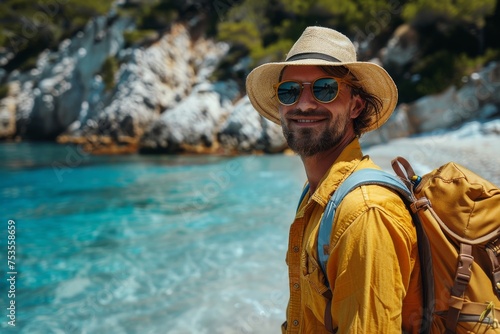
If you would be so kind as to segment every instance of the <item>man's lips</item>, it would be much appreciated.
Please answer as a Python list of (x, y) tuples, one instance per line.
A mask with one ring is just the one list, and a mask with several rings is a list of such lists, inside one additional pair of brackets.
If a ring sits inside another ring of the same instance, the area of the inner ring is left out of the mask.
[(289, 122), (301, 126), (310, 126), (315, 125), (326, 120), (326, 118), (322, 117), (320, 118), (289, 118)]
[(288, 112), (285, 117), (290, 125), (301, 127), (310, 127), (318, 125), (324, 122), (328, 121), (331, 116), (329, 112), (321, 110), (307, 112), (297, 109), (295, 109)]
[(293, 120), (293, 119), (291, 120), (299, 123), (313, 123), (318, 122), (324, 120), (322, 119), (299, 119)]
[(310, 123), (316, 122), (323, 121), (329, 118), (330, 116), (329, 112), (323, 111), (305, 112), (298, 110), (293, 110), (288, 113), (285, 117), (291, 122)]

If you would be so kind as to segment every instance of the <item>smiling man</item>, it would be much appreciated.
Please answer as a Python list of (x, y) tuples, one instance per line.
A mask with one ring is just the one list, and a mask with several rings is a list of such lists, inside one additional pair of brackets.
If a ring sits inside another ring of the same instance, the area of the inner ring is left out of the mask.
[(317, 246), (318, 226), (328, 201), (341, 182), (356, 170), (367, 168), (381, 169), (367, 156), (363, 156), (359, 142), (360, 135), (379, 127), (389, 118), (397, 103), (397, 89), (391, 77), (382, 67), (373, 63), (357, 61), (355, 47), (347, 37), (334, 30), (321, 27), (308, 27), (293, 46), (284, 62), (270, 63), (259, 66), (250, 73), (246, 81), (249, 99), (259, 114), (281, 125), (289, 146), (301, 157), (307, 177), (308, 189), (300, 204), (290, 230), (286, 261), (288, 266), (290, 295), (285, 322), (282, 327), (282, 333), (419, 333), (422, 315), (421, 284), (416, 233), (409, 213), (399, 196), (386, 188), (375, 185), (361, 186), (347, 195), (337, 209), (333, 224), (329, 246), (325, 250), (329, 255), (325, 274), (319, 265)]

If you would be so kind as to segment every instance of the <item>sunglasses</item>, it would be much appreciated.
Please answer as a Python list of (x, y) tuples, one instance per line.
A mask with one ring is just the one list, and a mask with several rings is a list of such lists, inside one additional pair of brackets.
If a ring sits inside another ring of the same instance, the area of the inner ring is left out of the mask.
[(274, 85), (275, 92), (279, 102), (283, 105), (288, 106), (295, 104), (299, 99), (304, 88), (304, 85), (310, 85), (314, 98), (321, 103), (328, 103), (333, 101), (338, 95), (340, 82), (343, 80), (332, 77), (321, 77), (312, 82), (300, 82), (291, 80), (283, 81)]

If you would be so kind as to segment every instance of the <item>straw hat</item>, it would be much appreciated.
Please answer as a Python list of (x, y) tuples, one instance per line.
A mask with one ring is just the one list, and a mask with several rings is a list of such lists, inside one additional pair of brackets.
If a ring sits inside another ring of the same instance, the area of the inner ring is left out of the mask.
[(355, 48), (348, 37), (332, 29), (312, 26), (306, 29), (290, 50), (285, 61), (264, 64), (254, 69), (248, 76), (246, 80), (246, 88), (248, 96), (253, 106), (261, 115), (274, 122), (280, 124), (278, 109), (279, 104), (273, 86), (278, 82), (281, 71), (286, 66), (300, 65), (335, 66), (346, 66), (356, 78), (365, 91), (376, 96), (382, 100), (382, 106), (378, 119), (374, 114), (371, 121), (365, 132), (376, 129), (386, 122), (392, 113), (396, 105), (398, 96), (396, 85), (388, 73), (380, 66), (374, 63), (357, 61)]

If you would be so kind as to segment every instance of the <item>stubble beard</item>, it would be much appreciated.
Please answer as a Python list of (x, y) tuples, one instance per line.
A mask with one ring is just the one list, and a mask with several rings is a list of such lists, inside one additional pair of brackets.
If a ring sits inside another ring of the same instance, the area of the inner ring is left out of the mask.
[(331, 122), (329, 126), (317, 134), (318, 129), (308, 128), (299, 128), (291, 131), (284, 119), (282, 119), (282, 128), (284, 136), (287, 141), (289, 147), (296, 153), (302, 157), (310, 157), (335, 147), (341, 142), (347, 131), (349, 119), (341, 117)]

